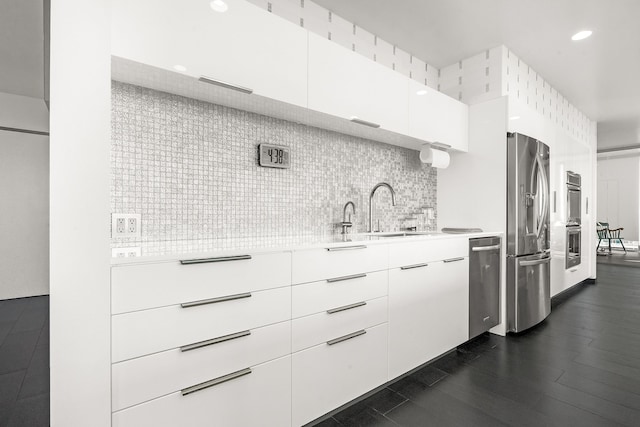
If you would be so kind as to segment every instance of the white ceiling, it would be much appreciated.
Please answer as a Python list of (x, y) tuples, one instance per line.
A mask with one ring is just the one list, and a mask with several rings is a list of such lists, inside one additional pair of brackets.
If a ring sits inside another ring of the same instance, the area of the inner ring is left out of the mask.
[(0, 92), (3, 92), (42, 99), (44, 98), (44, 42), (43, 19), (43, 0), (0, 0)]
[[(598, 124), (598, 145), (605, 147), (640, 144), (640, 1), (636, 0), (350, 0), (313, 0), (320, 5), (438, 68), (446, 66), (498, 45), (505, 45), (541, 75), (579, 109)], [(570, 36), (582, 29), (593, 29), (593, 36), (580, 42), (571, 41)]]

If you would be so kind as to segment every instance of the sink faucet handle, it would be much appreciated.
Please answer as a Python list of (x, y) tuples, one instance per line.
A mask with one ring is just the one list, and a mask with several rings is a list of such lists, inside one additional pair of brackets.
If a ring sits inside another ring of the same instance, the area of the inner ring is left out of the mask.
[(343, 219), (341, 224), (342, 226), (342, 234), (346, 234), (350, 231), (348, 230), (354, 225), (351, 221), (351, 213), (349, 213), (347, 218), (347, 211), (350, 205), (352, 207), (352, 211), (354, 216), (355, 216), (355, 205), (352, 201), (348, 201), (344, 206), (343, 211)]

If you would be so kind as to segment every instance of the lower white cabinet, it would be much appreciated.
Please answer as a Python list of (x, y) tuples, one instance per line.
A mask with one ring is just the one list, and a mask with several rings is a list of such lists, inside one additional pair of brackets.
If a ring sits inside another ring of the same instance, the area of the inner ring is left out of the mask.
[(112, 369), (112, 410), (116, 411), (169, 394), (174, 392), (239, 370), (291, 354), (291, 322), (287, 321), (263, 327), (214, 338), (189, 347), (165, 351), (113, 364)]
[(184, 389), (159, 398), (112, 414), (112, 427), (192, 427), (213, 426), (236, 427), (259, 426), (291, 426), (291, 356), (284, 357), (239, 371), (229, 373), (227, 377), (212, 378), (212, 382), (199, 384), (202, 388)]
[(448, 262), (439, 261), (396, 268), (389, 271), (389, 378), (392, 379), (454, 348), (468, 339), (468, 257), (462, 257)]
[(380, 325), (354, 332), (359, 333), (351, 338), (343, 337), (343, 341), (330, 341), (292, 354), (292, 418), (294, 426), (300, 426), (313, 420), (386, 382), (388, 378), (387, 371), (387, 322)]

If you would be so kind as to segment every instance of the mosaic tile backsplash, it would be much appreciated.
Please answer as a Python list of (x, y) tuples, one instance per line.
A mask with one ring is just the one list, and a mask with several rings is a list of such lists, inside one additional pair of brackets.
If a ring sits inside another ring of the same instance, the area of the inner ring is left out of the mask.
[[(113, 213), (139, 213), (142, 217), (142, 241), (171, 241), (201, 239), (255, 238), (287, 236), (326, 236), (339, 234), (345, 202), (352, 201), (356, 204), (353, 232), (367, 232), (369, 193), (376, 183), (386, 181), (395, 188), (397, 206), (391, 206), (390, 193), (385, 188), (378, 189), (374, 201), (374, 217), (384, 232), (415, 226), (419, 229), (434, 230), (436, 222), (436, 170), (420, 162), (417, 151), (371, 141), (114, 81), (112, 87), (111, 209)], [(291, 169), (264, 168), (258, 165), (258, 146), (262, 142), (290, 147), (292, 154)], [(113, 243), (130, 243), (129, 239), (114, 239)]]

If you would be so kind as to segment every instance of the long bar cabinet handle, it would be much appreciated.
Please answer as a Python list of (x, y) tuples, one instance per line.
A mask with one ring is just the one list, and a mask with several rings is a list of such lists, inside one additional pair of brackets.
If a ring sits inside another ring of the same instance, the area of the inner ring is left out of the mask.
[(367, 275), (366, 273), (363, 273), (359, 274), (351, 275), (339, 277), (326, 279), (327, 283), (332, 283), (349, 280), (366, 277)]
[(223, 262), (245, 260), (253, 259), (251, 255), (240, 255), (238, 256), (233, 256), (217, 257), (197, 259), (192, 259), (180, 260), (180, 263), (183, 265), (197, 264), (206, 263)]
[(205, 83), (211, 84), (229, 89), (235, 90), (247, 94), (253, 94), (253, 89), (234, 84), (226, 82), (216, 79), (204, 76), (201, 76), (198, 80)]
[(356, 332), (352, 333), (346, 335), (326, 342), (328, 346), (329, 345), (334, 345), (351, 339), (362, 335), (366, 334), (366, 330), (361, 330)]
[(250, 368), (246, 368), (208, 381), (186, 388), (181, 390), (182, 396), (186, 396), (193, 393), (215, 386), (223, 383), (252, 373), (252, 371)]
[(366, 249), (368, 247), (365, 245), (356, 245), (352, 246), (336, 247), (330, 248), (326, 248), (327, 251), (334, 252), (352, 250)]
[(454, 262), (461, 261), (465, 259), (464, 257), (459, 257), (455, 258), (447, 259), (443, 260), (444, 263), (449, 263)]
[(181, 352), (184, 352), (224, 342), (232, 340), (251, 335), (251, 330), (246, 330), (248, 331), (244, 331), (223, 336), (187, 345), (180, 347)]
[(422, 264), (417, 264), (405, 266), (400, 267), (401, 270), (406, 270), (418, 268), (426, 267), (430, 264), (426, 263), (420, 263)]
[(360, 302), (343, 306), (332, 309), (330, 309), (326, 311), (328, 314), (332, 314), (348, 310), (367, 305), (366, 301), (361, 301), (363, 302)]
[(243, 293), (241, 294), (237, 294), (220, 297), (184, 303), (180, 304), (182, 308), (187, 308), (216, 303), (231, 301), (241, 299), (252, 297), (252, 293)]
[(366, 126), (374, 128), (380, 128), (380, 124), (364, 120), (360, 119), (356, 117), (353, 117), (349, 119), (354, 123), (360, 124)]

